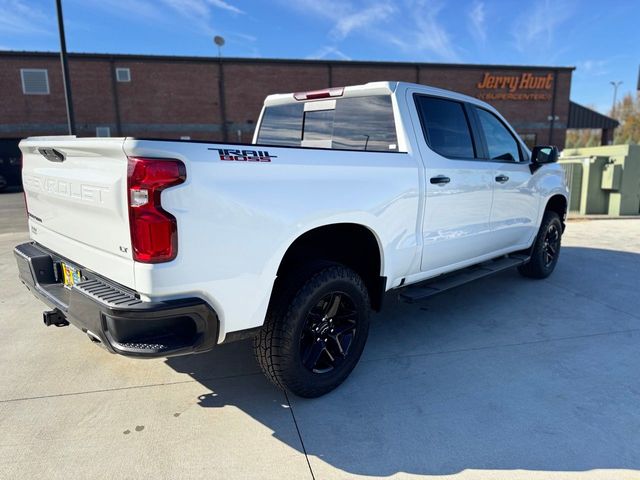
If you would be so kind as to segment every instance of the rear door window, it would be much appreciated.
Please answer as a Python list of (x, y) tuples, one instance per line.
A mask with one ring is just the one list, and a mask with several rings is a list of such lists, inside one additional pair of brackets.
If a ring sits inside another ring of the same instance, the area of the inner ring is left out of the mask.
[(473, 159), (476, 155), (468, 119), (463, 104), (457, 101), (434, 97), (424, 96), (417, 96), (417, 104), (427, 143), (434, 151), (446, 157), (465, 159)]

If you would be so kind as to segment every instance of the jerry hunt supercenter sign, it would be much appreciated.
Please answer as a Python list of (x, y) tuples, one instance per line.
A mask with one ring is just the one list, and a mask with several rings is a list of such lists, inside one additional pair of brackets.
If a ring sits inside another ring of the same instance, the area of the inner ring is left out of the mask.
[(551, 98), (551, 92), (553, 85), (553, 74), (538, 76), (531, 73), (523, 73), (520, 75), (495, 75), (485, 72), (481, 81), (475, 85), (480, 91), (475, 97), (484, 100), (505, 100), (528, 101), (549, 101)]

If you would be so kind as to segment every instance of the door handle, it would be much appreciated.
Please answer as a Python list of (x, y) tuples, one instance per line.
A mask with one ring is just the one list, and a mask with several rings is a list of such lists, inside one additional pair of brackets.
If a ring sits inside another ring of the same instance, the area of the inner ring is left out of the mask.
[(495, 177), (495, 181), (499, 183), (506, 183), (509, 179), (509, 177), (505, 175), (502, 174)]
[(442, 175), (437, 175), (439, 176), (431, 177), (430, 179), (430, 183), (432, 184), (441, 185), (441, 186), (446, 184), (450, 182), (450, 178), (446, 176)]

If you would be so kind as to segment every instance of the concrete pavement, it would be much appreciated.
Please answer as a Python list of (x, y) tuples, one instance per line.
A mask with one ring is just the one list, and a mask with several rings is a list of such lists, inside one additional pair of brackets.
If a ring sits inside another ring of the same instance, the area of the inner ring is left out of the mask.
[(41, 319), (42, 305), (18, 282), (11, 247), (27, 238), (21, 194), (0, 194), (0, 478), (331, 478), (427, 476), (453, 478), (555, 479), (560, 478), (640, 478), (640, 245), (640, 220), (572, 221), (567, 228), (560, 262), (554, 275), (545, 281), (526, 280), (513, 271), (455, 289), (415, 305), (400, 304), (390, 294), (383, 313), (375, 316), (363, 360), (343, 386), (321, 399), (305, 400), (283, 394), (265, 381), (252, 357), (249, 342), (226, 345), (206, 354), (162, 360), (133, 360), (105, 353), (75, 328), (44, 328)]

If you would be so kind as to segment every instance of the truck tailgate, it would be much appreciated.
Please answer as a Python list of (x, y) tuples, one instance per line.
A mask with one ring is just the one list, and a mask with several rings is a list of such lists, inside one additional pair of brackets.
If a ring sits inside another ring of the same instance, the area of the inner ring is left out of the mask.
[(21, 142), (20, 146), (23, 156), (23, 181), (29, 219), (30, 237), (36, 242), (77, 264), (134, 289), (134, 263), (132, 257), (128, 213), (127, 180), (127, 158), (123, 151), (124, 138), (32, 137)]

